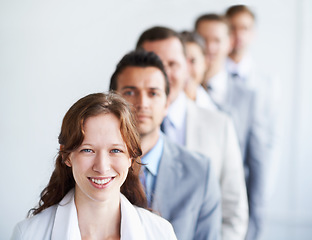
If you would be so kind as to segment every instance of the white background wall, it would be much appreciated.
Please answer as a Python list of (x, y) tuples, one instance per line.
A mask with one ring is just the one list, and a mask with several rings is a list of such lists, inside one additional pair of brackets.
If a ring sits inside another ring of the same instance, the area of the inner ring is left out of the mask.
[[(112, 1), (92, 0), (88, 1), (0, 0), (0, 174), (0, 239), (8, 239), (15, 224), (24, 218), (28, 210), (37, 203), (40, 192), (47, 183), (53, 168), (54, 161), (58, 148), (57, 139), (64, 114), (75, 101), (86, 94), (107, 90), (109, 78), (120, 58), (127, 52), (133, 48), (140, 33), (147, 28), (156, 25), (165, 25), (178, 30), (191, 29), (197, 16), (203, 13), (215, 11), (221, 13), (231, 4), (240, 2), (229, 0), (116, 0)], [(267, 227), (262, 239), (312, 239), (312, 213), (311, 209), (312, 187), (312, 129), (309, 125), (312, 121), (312, 81), (310, 72), (312, 49), (312, 0), (255, 0), (242, 2), (251, 5), (258, 17), (258, 28), (257, 39), (252, 50), (256, 58), (271, 72), (278, 73), (281, 79), (279, 91), (283, 93), (283, 98), (280, 103), (281, 109), (286, 110), (283, 119), (282, 156), (279, 160), (273, 180), (277, 181), (267, 211)]]

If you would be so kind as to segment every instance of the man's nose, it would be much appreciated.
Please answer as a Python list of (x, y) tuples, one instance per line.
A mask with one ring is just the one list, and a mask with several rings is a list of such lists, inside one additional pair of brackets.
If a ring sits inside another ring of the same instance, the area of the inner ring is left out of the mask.
[(147, 94), (148, 93), (140, 93), (137, 97), (136, 103), (136, 107), (140, 108), (144, 108), (148, 106), (148, 102), (149, 100)]

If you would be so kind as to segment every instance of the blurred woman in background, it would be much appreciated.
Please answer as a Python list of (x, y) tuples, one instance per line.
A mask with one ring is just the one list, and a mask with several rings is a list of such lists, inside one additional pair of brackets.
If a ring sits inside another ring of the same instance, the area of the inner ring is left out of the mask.
[(211, 110), (217, 110), (217, 108), (208, 94), (201, 84), (202, 84), (205, 78), (207, 66), (205, 54), (206, 50), (205, 49), (205, 43), (203, 38), (195, 32), (184, 31), (180, 33), (184, 42), (187, 60), (188, 60), (189, 70), (189, 79), (186, 84), (184, 90), (186, 94), (191, 100), (195, 101), (198, 106)]

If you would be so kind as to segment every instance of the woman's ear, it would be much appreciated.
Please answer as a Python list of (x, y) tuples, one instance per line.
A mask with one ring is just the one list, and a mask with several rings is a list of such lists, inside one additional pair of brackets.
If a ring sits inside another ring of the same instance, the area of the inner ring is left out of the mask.
[[(69, 156), (68, 156), (66, 160), (63, 162), (69, 167), (73, 166), (71, 164), (71, 162)], [(63, 153), (64, 149), (64, 145), (60, 145), (60, 153), (62, 156), (62, 158), (64, 158), (64, 154)]]
[(68, 157), (65, 161), (65, 163), (68, 167), (72, 167), (71, 162), (69, 158)]
[(132, 166), (133, 158), (129, 157), (128, 162), (129, 160), (128, 164), (128, 168), (131, 168)]

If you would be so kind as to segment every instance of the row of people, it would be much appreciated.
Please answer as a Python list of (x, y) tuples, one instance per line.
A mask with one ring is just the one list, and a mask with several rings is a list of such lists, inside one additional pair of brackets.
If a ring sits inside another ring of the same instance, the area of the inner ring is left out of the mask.
[[(270, 187), (268, 182), (274, 161), (278, 158), (278, 128), (277, 124), (279, 113), (277, 102), (279, 97), (276, 88), (276, 81), (262, 72), (253, 61), (248, 51), (254, 35), (255, 14), (245, 5), (232, 6), (227, 10), (225, 16), (214, 14), (205, 14), (196, 19), (193, 33), (188, 33), (188, 35), (196, 38), (197, 47), (202, 46), (199, 39), (205, 43), (203, 50), (206, 63), (206, 68), (201, 82), (197, 86), (197, 94), (195, 100), (197, 104), (206, 108), (210, 108), (210, 99), (219, 110), (228, 114), (233, 120), (239, 141), (244, 167), (245, 179), (249, 206), (249, 221), (246, 239), (258, 239), (263, 228), (264, 210), (268, 199)], [(203, 59), (197, 57), (195, 61), (197, 65)], [(186, 44), (187, 53), (193, 50)], [(188, 56), (191, 61), (195, 56)], [(195, 79), (191, 79), (194, 85)]]
[[(14, 231), (12, 239), (126, 239), (226, 239), (256, 239), (261, 228), (265, 170), (270, 148), (266, 134), (268, 123), (262, 121), (260, 98), (254, 89), (229, 76), (225, 69), (225, 63), (230, 50), (230, 34), (236, 31), (227, 21), (242, 13), (238, 9), (246, 6), (235, 6), (228, 10), (236, 13), (227, 18), (214, 14), (202, 15), (196, 22), (194, 32), (179, 33), (167, 27), (152, 27), (143, 32), (137, 41), (136, 50), (125, 55), (118, 64), (111, 78), (109, 89), (121, 95), (126, 101), (114, 93), (89, 95), (76, 102), (65, 115), (59, 139), (60, 149), (55, 168), (48, 185), (42, 192), (39, 204), (32, 212), (34, 216), (18, 224)], [(167, 220), (165, 220), (141, 208), (148, 208)], [(202, 68), (195, 68), (200, 63)]]

